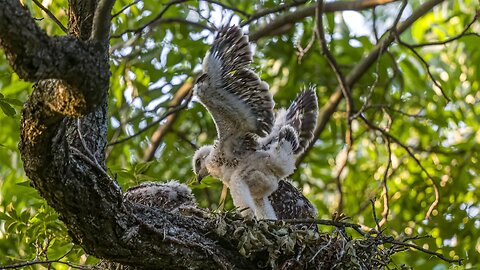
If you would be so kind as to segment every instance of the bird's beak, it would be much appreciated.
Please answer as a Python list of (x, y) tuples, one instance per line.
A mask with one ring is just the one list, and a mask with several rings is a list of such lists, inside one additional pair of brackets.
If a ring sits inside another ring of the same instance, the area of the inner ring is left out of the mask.
[(202, 180), (205, 176), (201, 174), (198, 174), (196, 177), (197, 182), (200, 183), (201, 183)]

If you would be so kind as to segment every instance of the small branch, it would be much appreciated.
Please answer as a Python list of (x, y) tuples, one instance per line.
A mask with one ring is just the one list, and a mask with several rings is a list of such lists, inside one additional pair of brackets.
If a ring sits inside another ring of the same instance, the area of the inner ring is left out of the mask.
[(169, 1), (159, 13), (159, 14), (152, 19), (141, 26), (135, 29), (128, 29), (123, 32), (122, 33), (117, 35), (113, 35), (112, 38), (118, 38), (127, 33), (129, 33), (140, 34), (143, 30), (152, 25), (155, 23), (157, 23), (168, 10), (172, 5), (179, 4), (187, 1), (189, 0), (173, 0)]
[(115, 0), (100, 0), (97, 5), (94, 16), (93, 20), (92, 31), (90, 39), (98, 42), (104, 44), (104, 43), (108, 44), (111, 22), (111, 12), (114, 6)]
[[(209, 30), (209, 31), (214, 32), (215, 28), (209, 26), (204, 24), (185, 19), (181, 18), (178, 18), (173, 17), (169, 18), (163, 18), (155, 20), (155, 25), (157, 25), (169, 23), (180, 23), (190, 25), (197, 28)], [(139, 30), (143, 27), (138, 27), (140, 28), (132, 29), (128, 29), (121, 33), (120, 34), (112, 35), (111, 38), (121, 38), (124, 34), (129, 33), (133, 33), (136, 35), (126, 42), (131, 43), (139, 37), (141, 36), (141, 31), (143, 30)]]
[(45, 7), (37, 0), (32, 0), (37, 6), (49, 16), (49, 18), (53, 20), (61, 29), (64, 33), (68, 34), (68, 29), (57, 19), (53, 13)]
[(384, 173), (382, 182), (383, 194), (383, 199), (384, 209), (382, 213), (382, 219), (379, 223), (380, 227), (387, 223), (388, 219), (389, 211), (389, 200), (388, 187), (387, 183), (389, 170), (391, 166), (392, 162), (392, 155), (390, 138), (386, 137), (387, 143), (388, 156), (388, 160), (386, 168)]
[[(375, 46), (374, 49), (355, 66), (345, 78), (346, 82), (351, 88), (368, 70), (378, 58), (382, 54), (386, 52), (388, 48), (394, 40), (393, 35), (388, 35)], [(309, 151), (313, 146), (315, 141), (320, 135), (325, 128), (332, 115), (335, 111), (343, 96), (341, 88), (337, 88), (335, 92), (330, 97), (326, 104), (320, 109), (317, 122), (317, 126), (314, 133), (314, 138), (312, 142), (302, 154), (297, 157), (296, 164), (300, 164), (309, 152)], [(397, 26), (395, 31), (400, 34), (410, 27), (413, 23), (437, 5), (443, 2), (445, 0), (431, 0), (424, 3), (416, 10), (413, 12), (411, 16)], [(325, 5), (325, 11), (327, 11), (327, 5)]]
[(307, 223), (314, 224), (332, 226), (340, 228), (346, 228), (344, 227), (352, 228), (356, 231), (363, 236), (365, 236), (365, 232), (361, 229), (362, 227), (361, 225), (357, 224), (340, 221), (331, 220), (315, 219), (285, 219), (281, 220), (268, 220), (279, 224), (285, 223), (294, 224), (309, 224)]
[(303, 0), (299, 1), (293, 1), (289, 3), (287, 3), (281, 4), (276, 7), (267, 9), (260, 10), (260, 11), (252, 15), (247, 16), (248, 20), (245, 21), (240, 24), (241, 26), (245, 26), (258, 19), (273, 13), (276, 13), (282, 11), (287, 11), (289, 8), (299, 6), (304, 4), (308, 1), (306, 0)]
[(211, 0), (200, 0), (202, 1), (217, 5), (225, 9), (227, 9), (235, 12), (242, 15), (242, 16), (247, 17), (247, 18), (251, 16), (251, 15), (244, 11), (232, 6), (230, 6), (220, 2), (221, 1)]
[(370, 199), (370, 203), (372, 208), (372, 212), (375, 224), (376, 224), (376, 228), (377, 232), (381, 232), (381, 225), (380, 225), (376, 214), (375, 203), (376, 199), (375, 198), (371, 198), (373, 199)]
[(113, 18), (114, 18), (120, 15), (121, 14), (127, 9), (134, 5), (135, 5), (140, 2), (140, 0), (136, 0), (132, 2), (125, 6), (119, 11), (111, 16)]
[[(73, 249), (73, 246), (70, 250), (60, 257), (56, 259), (49, 260), (47, 259), (43, 260), (43, 261), (38, 259), (38, 253), (36, 254), (36, 258), (33, 260), (15, 264), (2, 266), (0, 264), (0, 269), (13, 269), (22, 268), (27, 266), (38, 265), (42, 265), (47, 264), (49, 267), (52, 263), (56, 263), (63, 264), (75, 269), (89, 269), (89, 267), (80, 266), (70, 262), (60, 261), (63, 259), (69, 254), (70, 254)], [(42, 250), (43, 253), (46, 254), (46, 250)]]
[(354, 107), (353, 100), (351, 94), (350, 88), (336, 60), (332, 54), (329, 50), (327, 45), (323, 28), (324, 28), (322, 18), (324, 5), (322, 0), (320, 0), (317, 5), (316, 14), (317, 21), (316, 28), (316, 33), (319, 40), (321, 52), (326, 57), (327, 61), (334, 72), (341, 89), (343, 96), (346, 101), (346, 108), (348, 128), (347, 135), (346, 133), (347, 153), (351, 149), (353, 142), (352, 127), (351, 129), (352, 112), (354, 111)]
[(432, 251), (426, 249), (415, 244), (402, 242), (397, 240), (385, 238), (383, 242), (388, 243), (396, 245), (405, 247), (409, 247), (434, 256), (438, 257), (440, 259), (445, 261), (449, 263), (457, 263), (458, 265), (462, 265), (462, 263), (463, 259), (450, 259), (446, 257), (442, 254)]
[(449, 102), (451, 101), (449, 97), (446, 94), (443, 88), (433, 75), (430, 70), (430, 66), (426, 60), (411, 46), (408, 44), (402, 41), (398, 35), (396, 35), (396, 39), (399, 44), (403, 46), (408, 48), (423, 64), (426, 70), (428, 75), (434, 84), (441, 92), (446, 101)]
[(431, 214), (435, 208), (436, 208), (439, 203), (439, 190), (438, 185), (434, 179), (428, 172), (418, 159), (415, 156), (409, 147), (408, 147), (401, 142), (395, 137), (383, 129), (380, 128), (376, 126), (368, 120), (362, 115), (359, 117), (366, 123), (369, 128), (378, 131), (384, 136), (388, 138), (394, 142), (396, 144), (402, 147), (417, 164), (420, 168), (427, 176), (431, 181), (432, 185), (434, 189), (435, 197), (435, 199), (430, 206), (426, 214), (425, 219), (429, 219)]
[[(151, 161), (154, 157), (155, 153), (164, 137), (168, 132), (177, 119), (177, 113), (168, 115), (165, 123), (159, 127), (157, 129), (152, 135), (151, 140), (149, 147), (145, 150), (144, 155), (144, 161)], [(177, 91), (173, 97), (169, 104), (170, 108), (176, 108), (182, 104), (183, 101), (185, 107), (187, 106), (191, 98), (192, 94), (192, 89), (193, 85), (191, 81), (187, 79), (187, 80)]]
[[(249, 36), (250, 41), (256, 41), (263, 37), (268, 36), (285, 27), (301, 20), (307, 17), (313, 16), (315, 15), (316, 5), (311, 6), (302, 8), (275, 19), (267, 24), (262, 26), (253, 32)], [(364, 0), (362, 1), (339, 1), (329, 2), (325, 3), (324, 8), (324, 12), (330, 12), (343, 11), (350, 10), (359, 11), (367, 9), (372, 8), (379, 5), (385, 5), (399, 0)]]
[[(188, 98), (186, 102), (168, 110), (165, 114), (158, 119), (149, 124), (145, 127), (139, 130), (139, 131), (132, 135), (109, 143), (108, 144), (107, 146), (111, 146), (122, 143), (140, 135), (151, 128), (155, 126), (169, 116), (177, 112), (182, 110), (187, 107), (189, 98)], [(190, 95), (188, 96), (191, 96), (191, 92)]]
[(466, 27), (457, 35), (453, 37), (447, 39), (443, 41), (439, 41), (429, 42), (418, 44), (408, 45), (412, 48), (416, 48), (428, 46), (440, 45), (444, 45), (459, 39), (462, 37), (469, 35), (473, 35), (479, 37), (480, 37), (479, 33), (466, 33), (470, 28), (478, 19), (480, 15), (480, 11), (478, 10), (477, 10), (474, 17)]

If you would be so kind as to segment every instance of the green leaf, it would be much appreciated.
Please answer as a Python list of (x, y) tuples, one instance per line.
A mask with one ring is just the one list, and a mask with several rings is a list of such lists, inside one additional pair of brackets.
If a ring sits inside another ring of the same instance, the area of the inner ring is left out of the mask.
[(12, 117), (16, 114), (15, 109), (12, 107), (7, 103), (2, 100), (0, 100), (0, 107), (4, 113), (6, 115)]
[(19, 100), (10, 98), (4, 98), (3, 101), (12, 105), (19, 106), (23, 106), (23, 102)]

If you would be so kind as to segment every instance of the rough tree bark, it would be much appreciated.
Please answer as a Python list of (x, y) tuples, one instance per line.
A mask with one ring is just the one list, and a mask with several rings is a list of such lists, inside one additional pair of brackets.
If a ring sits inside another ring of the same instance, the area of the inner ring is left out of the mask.
[(139, 206), (123, 201), (121, 188), (106, 173), (104, 153), (106, 144), (107, 116), (107, 95), (109, 83), (108, 44), (109, 15), (114, 1), (104, 0), (69, 0), (69, 36), (49, 37), (37, 26), (29, 13), (18, 0), (0, 0), (0, 44), (14, 70), (23, 80), (36, 81), (33, 92), (24, 107), (21, 125), (21, 141), (19, 145), (26, 172), (32, 184), (60, 215), (74, 241), (85, 249), (87, 253), (113, 261), (139, 267), (148, 267), (153, 265), (158, 268), (179, 269), (189, 268), (212, 269), (257, 269), (261, 265), (268, 265), (268, 258), (259, 253), (251, 256), (256, 258), (255, 262), (241, 255), (238, 249), (239, 239), (233, 237), (236, 226), (226, 225), (220, 232), (217, 218), (195, 214), (173, 214), (164, 210)]
[(132, 265), (166, 267), (172, 269), (189, 267), (209, 269), (231, 268), (236, 267), (252, 269), (257, 267), (240, 255), (232, 243), (218, 238), (213, 232), (214, 224), (194, 216), (173, 215), (159, 209), (143, 208), (122, 202), (122, 192), (118, 185), (104, 173), (105, 169), (104, 153), (106, 142), (107, 118), (107, 95), (109, 80), (108, 52), (105, 37), (93, 38), (93, 32), (102, 26), (93, 23), (109, 25), (108, 19), (95, 21), (94, 15), (102, 1), (88, 0), (71, 0), (69, 11), (69, 36), (49, 37), (37, 26), (28, 11), (16, 0), (0, 0), (0, 43), (12, 67), (22, 79), (36, 81), (34, 91), (25, 105), (21, 125), (21, 141), (19, 145), (26, 172), (32, 184), (59, 214), (61, 219), (66, 225), (74, 241), (83, 247), (87, 253), (103, 258)]

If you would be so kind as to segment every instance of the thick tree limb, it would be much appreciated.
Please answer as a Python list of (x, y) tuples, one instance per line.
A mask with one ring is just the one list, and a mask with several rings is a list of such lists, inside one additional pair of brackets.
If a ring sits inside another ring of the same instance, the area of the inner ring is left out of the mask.
[(92, 28), (91, 39), (103, 44), (107, 47), (108, 45), (110, 30), (111, 20), (112, 16), (111, 13), (115, 0), (100, 0), (95, 11)]
[[(88, 44), (71, 37), (49, 37), (37, 26), (27, 10), (18, 1), (0, 0), (0, 45), (3, 49), (13, 69), (23, 80), (35, 81), (45, 79), (56, 79), (63, 80), (58, 84), (63, 86), (57, 91), (48, 93), (50, 100), (56, 100), (56, 104), (50, 106), (51, 111), (66, 115), (77, 115), (85, 113), (88, 106), (96, 106), (99, 100), (104, 100), (106, 92), (96, 91), (100, 87), (107, 90), (109, 74), (104, 72), (109, 69), (108, 63), (102, 61), (104, 57), (93, 44)], [(77, 101), (75, 102), (64, 103), (59, 100)], [(62, 99), (57, 98), (57, 95), (63, 95)]]

